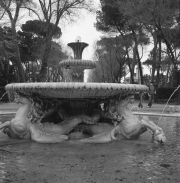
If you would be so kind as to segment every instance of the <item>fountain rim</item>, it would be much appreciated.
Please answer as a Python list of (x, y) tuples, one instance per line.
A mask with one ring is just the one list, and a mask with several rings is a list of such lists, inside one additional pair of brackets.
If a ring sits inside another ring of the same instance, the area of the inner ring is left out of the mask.
[(37, 94), (43, 97), (52, 98), (60, 98), (62, 99), (67, 98), (65, 99), (71, 98), (75, 99), (90, 98), (94, 99), (95, 98), (112, 98), (118, 95), (123, 94), (123, 95), (130, 92), (134, 93), (137, 92), (146, 92), (150, 89), (145, 85), (132, 84), (112, 83), (90, 83), (68, 82), (42, 82), (40, 83), (14, 83), (6, 85), (5, 88), (7, 92), (19, 92), (24, 94), (27, 95)]
[[(79, 88), (85, 87), (89, 88), (88, 87), (92, 88), (95, 87), (100, 87), (110, 89), (109, 87), (111, 87), (111, 89), (124, 89), (120, 87), (130, 88), (129, 87), (132, 89), (135, 87), (143, 87), (145, 91), (149, 89), (148, 88), (146, 85), (140, 84), (134, 84), (116, 83), (105, 83), (87, 82), (30, 82), (26, 83), (11, 83), (6, 85), (5, 88), (9, 89), (10, 87), (17, 88), (25, 86), (26, 87), (30, 87), (34, 86), (41, 87), (42, 85), (43, 89), (46, 85), (48, 87), (50, 86), (55, 87), (59, 87), (61, 88), (63, 86), (69, 88), (74, 88), (77, 84)], [(116, 87), (118, 88), (113, 88)]]
[(89, 44), (88, 43), (79, 41), (80, 42), (71, 42), (67, 44), (67, 45), (71, 47), (72, 44), (73, 46), (78, 44), (79, 45), (89, 46)]
[(88, 69), (91, 68), (91, 69), (96, 67), (97, 63), (96, 65), (96, 62), (89, 60), (85, 60), (81, 59), (83, 60), (79, 59), (68, 59), (66, 60), (60, 61), (59, 64), (62, 68), (69, 66), (74, 67), (78, 66), (81, 67), (88, 67)]

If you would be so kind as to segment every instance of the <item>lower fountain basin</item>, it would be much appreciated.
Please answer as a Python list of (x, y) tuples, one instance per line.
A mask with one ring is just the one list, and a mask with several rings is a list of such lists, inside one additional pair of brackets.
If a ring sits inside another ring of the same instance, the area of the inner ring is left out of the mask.
[(9, 84), (5, 86), (6, 91), (11, 92), (9, 93), (19, 92), (30, 96), (34, 94), (36, 94), (43, 97), (50, 98), (60, 98), (65, 99), (63, 98), (72, 99), (91, 99), (112, 98), (116, 96), (127, 94), (129, 92), (147, 92), (149, 88), (145, 85), (130, 84), (108, 83), (90, 83), (66, 82), (56, 83), (52, 82), (54, 83), (21, 83)]
[(15, 117), (16, 112), (9, 112), (5, 111), (7, 112), (0, 112), (0, 122), (2, 122), (2, 123), (6, 121), (9, 121)]

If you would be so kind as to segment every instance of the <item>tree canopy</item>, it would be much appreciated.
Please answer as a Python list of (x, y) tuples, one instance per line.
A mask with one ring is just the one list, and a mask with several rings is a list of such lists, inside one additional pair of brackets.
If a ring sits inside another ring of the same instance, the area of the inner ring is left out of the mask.
[[(60, 21), (64, 19), (69, 20), (76, 15), (82, 9), (86, 9), (90, 11), (91, 9), (91, 1), (81, 0), (20, 0), (16, 1), (12, 0), (0, 0), (0, 21), (10, 25), (12, 36), (16, 45), (14, 49), (16, 53), (16, 57), (15, 61), (17, 66), (18, 82), (25, 82), (26, 78), (25, 68), (23, 64), (30, 60), (33, 61), (35, 55), (30, 55), (30, 52), (32, 52), (33, 47), (27, 47), (33, 44), (32, 40), (41, 45), (38, 49), (40, 49), (41, 55), (41, 59), (39, 67), (39, 74), (38, 81), (46, 81), (49, 77), (47, 76), (48, 72), (48, 67), (49, 67), (48, 63), (51, 58), (51, 53), (54, 48), (55, 43), (53, 43), (54, 39), (59, 39), (62, 34), (60, 26), (59, 28)], [(22, 31), (21, 33), (17, 31), (19, 29), (17, 23), (22, 17), (19, 15), (23, 14), (24, 15), (32, 15), (33, 19), (26, 22), (22, 27)], [(26, 44), (20, 44), (18, 39), (22, 39), (21, 43), (25, 40)], [(31, 43), (27, 43), (28, 38)], [(36, 16), (38, 19), (33, 18)], [(43, 46), (40, 44), (43, 43)]]
[[(141, 83), (143, 83), (143, 79), (142, 64), (141, 58), (143, 57), (143, 50), (147, 45), (153, 48), (152, 49), (149, 54), (149, 59), (154, 63), (151, 64), (152, 74), (151, 80), (158, 83), (159, 74), (161, 71), (163, 60), (168, 57), (170, 62), (170, 67), (168, 66), (169, 70), (173, 70), (173, 67), (177, 67), (179, 56), (179, 19), (180, 15), (179, 2), (178, 0), (133, 0), (100, 0), (101, 5), (101, 9), (97, 11), (96, 20), (95, 25), (98, 31), (101, 31), (105, 33), (109, 36), (117, 36), (121, 35), (125, 41), (130, 37), (132, 44), (125, 45), (126, 51), (126, 59), (133, 58), (129, 63), (129, 69), (131, 73), (131, 81), (133, 84), (134, 67), (137, 63), (141, 78)], [(146, 62), (146, 64), (150, 62)]]
[[(169, 85), (173, 86), (173, 73), (179, 69), (180, 43), (179, 35), (180, 31), (180, 15), (179, 0), (100, 0), (100, 8), (96, 13), (96, 21), (95, 26), (97, 30), (103, 32), (104, 36), (97, 42), (95, 52), (98, 68), (96, 71), (100, 76), (98, 80), (110, 82), (121, 82), (126, 73), (130, 73), (130, 83), (138, 82), (134, 78), (136, 66), (138, 69), (138, 75), (140, 75), (140, 84), (145, 83), (144, 79), (143, 66), (147, 65), (151, 72), (151, 81), (156, 82), (158, 86), (162, 84), (159, 78), (164, 74), (166, 81), (165, 85)], [(68, 58), (67, 54), (62, 51), (61, 45), (56, 42), (60, 43), (62, 34), (61, 25), (62, 20), (68, 21), (74, 18), (82, 8), (90, 11), (93, 7), (91, 1), (81, 0), (13, 0), (0, 0), (0, 21), (2, 26), (0, 29), (0, 57), (1, 73), (5, 74), (9, 72), (8, 68), (14, 68), (10, 70), (17, 82), (24, 82), (31, 78), (26, 71), (30, 71), (31, 76), (37, 76), (30, 80), (37, 81), (60, 81), (57, 75), (61, 75), (61, 71), (56, 66), (61, 59)], [(20, 23), (21, 18), (29, 14), (32, 18), (23, 24)], [(152, 49), (148, 53), (147, 59), (143, 64), (143, 61), (147, 47)], [(103, 71), (107, 75), (103, 77)], [(8, 78), (6, 82), (11, 82)]]

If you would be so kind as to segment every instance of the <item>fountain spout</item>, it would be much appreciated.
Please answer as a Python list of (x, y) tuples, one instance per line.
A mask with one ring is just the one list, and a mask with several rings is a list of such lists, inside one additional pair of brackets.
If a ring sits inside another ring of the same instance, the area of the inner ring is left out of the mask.
[(84, 48), (85, 48), (89, 45), (87, 43), (81, 42), (71, 42), (73, 43), (68, 43), (67, 45), (72, 48), (72, 49), (74, 53), (74, 59), (78, 59), (81, 60), (82, 59), (82, 55)]

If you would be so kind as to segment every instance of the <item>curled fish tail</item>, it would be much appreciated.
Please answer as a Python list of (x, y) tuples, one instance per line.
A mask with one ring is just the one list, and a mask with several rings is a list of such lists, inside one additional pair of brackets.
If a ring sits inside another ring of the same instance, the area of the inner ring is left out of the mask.
[(91, 127), (93, 126), (85, 124), (80, 124), (78, 127), (78, 129), (82, 132), (88, 133), (92, 135), (92, 131)]
[(79, 140), (79, 142), (84, 143), (103, 143), (98, 140), (100, 139), (96, 139), (91, 137), (89, 138), (84, 138)]
[(82, 120), (83, 123), (88, 124), (94, 124), (98, 122), (100, 118), (100, 113), (96, 111), (91, 115), (79, 115), (79, 116)]
[(66, 135), (59, 135), (61, 136), (58, 135), (61, 139), (68, 140), (68, 136)]
[(80, 126), (80, 129), (87, 130), (93, 129), (91, 127), (95, 125), (82, 124), (78, 125)]
[(97, 122), (86, 118), (82, 118), (83, 122), (86, 124), (95, 124)]
[(79, 142), (86, 143), (106, 143), (111, 141), (111, 139), (107, 137), (106, 137), (105, 133), (101, 133), (103, 134), (99, 134), (88, 138), (80, 139)]

